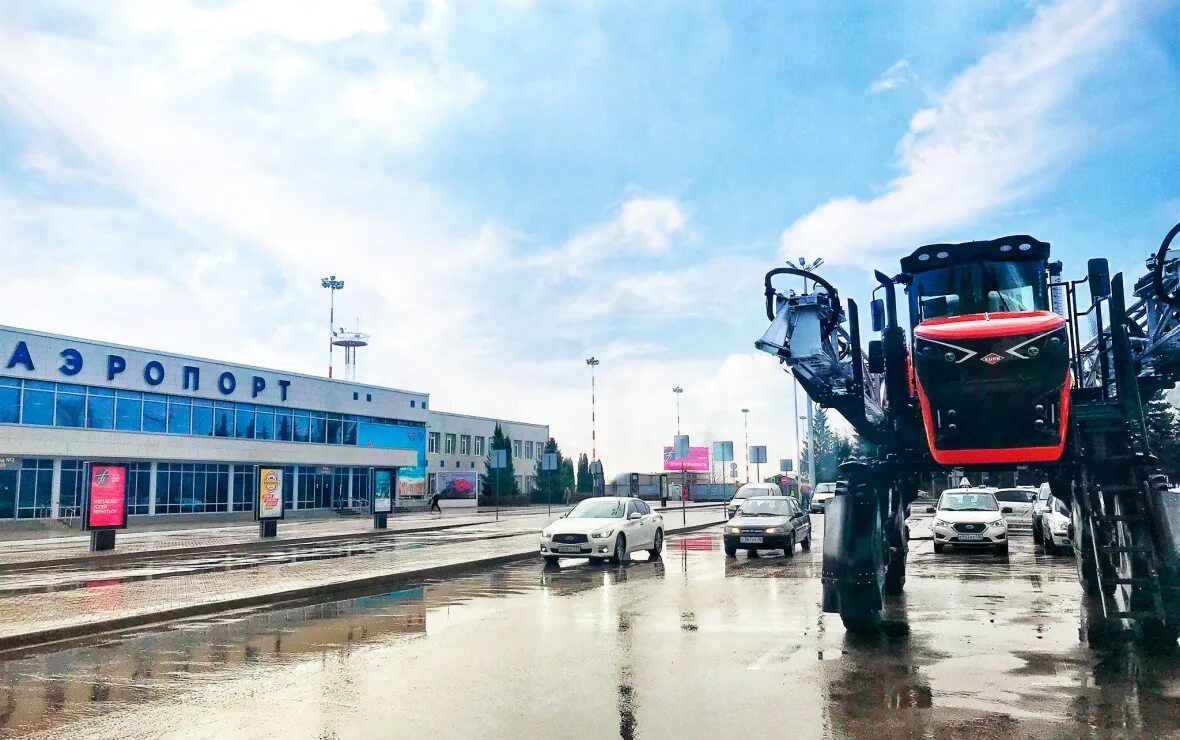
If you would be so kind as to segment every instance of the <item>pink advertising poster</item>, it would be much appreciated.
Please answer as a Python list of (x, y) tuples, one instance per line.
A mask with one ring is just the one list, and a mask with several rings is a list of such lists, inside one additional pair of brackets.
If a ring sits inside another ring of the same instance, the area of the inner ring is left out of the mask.
[(126, 467), (121, 465), (103, 465), (95, 464), (90, 467), (90, 492), (87, 513), (87, 525), (89, 529), (114, 528), (122, 528), (126, 526), (125, 508)]
[(663, 448), (664, 471), (678, 471), (682, 470), (690, 472), (708, 472), (710, 468), (709, 447), (689, 447), (689, 456), (683, 460), (673, 457), (673, 447), (667, 446)]

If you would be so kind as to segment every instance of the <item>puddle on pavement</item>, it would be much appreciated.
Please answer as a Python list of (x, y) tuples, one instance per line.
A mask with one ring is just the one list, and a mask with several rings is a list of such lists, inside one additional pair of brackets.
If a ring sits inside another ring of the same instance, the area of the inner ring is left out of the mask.
[[(765, 734), (781, 720), (803, 737), (1165, 736), (1180, 727), (1180, 657), (1162, 654), (1094, 656), (1076, 643), (1075, 611), (1038, 626), (988, 623), (988, 612), (1002, 612), (1004, 621), (1053, 596), (1050, 576), (1034, 587), (1025, 575), (1003, 576), (1013, 590), (997, 592), (995, 583), (954, 578), (955, 563), (939, 563), (936, 580), (915, 567), (906, 594), (890, 602), (883, 632), (866, 636), (845, 634), (837, 617), (818, 611), (818, 554), (725, 559), (715, 535), (670, 540), (663, 559), (622, 567), (563, 563), (559, 568), (528, 562), (410, 588), (276, 610), (246, 611), (193, 620), (0, 663), (0, 736), (42, 732), (45, 737), (142, 735), (162, 721), (161, 734), (184, 735), (184, 721), (204, 735), (389, 736), (396, 723), (398, 736), (553, 737), (565, 721), (585, 722), (586, 736), (623, 738)], [(275, 716), (259, 718), (256, 704), (264, 695)], [(385, 724), (356, 724), (370, 712)], [(553, 682), (577, 666), (577, 680)], [(976, 571), (979, 563), (961, 562), (962, 571)]]

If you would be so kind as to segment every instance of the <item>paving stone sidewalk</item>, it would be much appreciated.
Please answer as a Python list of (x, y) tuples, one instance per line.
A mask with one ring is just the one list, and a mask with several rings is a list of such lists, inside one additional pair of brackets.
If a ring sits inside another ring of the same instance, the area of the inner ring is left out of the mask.
[[(528, 556), (536, 552), (536, 534), (434, 546), (429, 548), (379, 552), (332, 560), (266, 565), (237, 571), (204, 573), (141, 581), (95, 580), (83, 588), (57, 592), (14, 595), (0, 598), (0, 642), (12, 647), (13, 639), (33, 634), (48, 635), (51, 630), (73, 630), (74, 635), (123, 627), (128, 620), (147, 624), (155, 614), (166, 620), (180, 615), (168, 613), (186, 609), (193, 613), (208, 613), (250, 605), (242, 602), (253, 599), (262, 602), (329, 594), (387, 579), (393, 581), (419, 573), (426, 578), (436, 569)], [(688, 527), (703, 526), (720, 522), (717, 511), (689, 512)], [(667, 520), (668, 534), (674, 534), (682, 526), (679, 517)]]

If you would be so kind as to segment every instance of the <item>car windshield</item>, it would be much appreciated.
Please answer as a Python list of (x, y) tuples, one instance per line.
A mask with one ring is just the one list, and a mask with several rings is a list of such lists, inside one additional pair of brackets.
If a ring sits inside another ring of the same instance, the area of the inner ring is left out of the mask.
[(1047, 310), (1042, 263), (1038, 261), (974, 261), (921, 272), (914, 276), (913, 285), (916, 306), (921, 320), (989, 313)]
[(770, 493), (765, 487), (744, 486), (735, 493), (734, 498), (737, 499), (745, 499), (754, 496), (764, 496)]
[(984, 493), (949, 493), (944, 493), (939, 503), (938, 509), (950, 511), (998, 511), (998, 506), (995, 498), (990, 492)]
[(836, 483), (819, 483), (815, 489), (815, 493), (835, 493), (836, 489)]
[(780, 498), (771, 499), (763, 498), (754, 498), (743, 503), (740, 509), (740, 513), (749, 516), (788, 516), (790, 513), (790, 508), (786, 499)]
[(626, 510), (626, 502), (619, 500), (586, 500), (577, 505), (569, 514), (567, 518), (622, 518)]
[(995, 493), (995, 497), (1000, 501), (1004, 502), (1031, 503), (1036, 499), (1036, 492), (1024, 489), (1001, 489)]

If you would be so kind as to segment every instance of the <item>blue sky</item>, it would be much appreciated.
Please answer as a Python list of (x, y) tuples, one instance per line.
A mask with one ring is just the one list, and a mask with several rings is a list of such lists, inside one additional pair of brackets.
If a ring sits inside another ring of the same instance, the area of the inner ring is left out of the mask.
[(380, 3), (375, 0), (134, 3), (49, 1), (0, 3), (0, 269), (23, 278), (0, 294), (0, 323), (309, 372), (322, 372), (327, 300), (318, 278), (331, 272), (347, 280), (337, 314), (376, 335), (361, 357), (360, 380), (432, 392), (436, 408), (546, 422), (569, 453), (589, 448), (587, 355), (599, 355), (599, 448), (610, 472), (653, 468), (674, 427), (673, 384), (684, 386), (683, 425), (694, 440), (741, 439), (741, 406), (750, 407), (751, 443), (767, 443), (772, 460), (794, 449), (788, 380), (751, 346), (762, 330), (761, 274), (790, 255), (823, 256), (846, 295), (864, 297), (872, 267), (895, 268), (897, 256), (920, 244), (1027, 232), (1050, 241), (1073, 273), (1097, 253), (1132, 271), (1180, 215), (1180, 62), (1178, 5), (1163, 0), (1024, 2), (472, 2)]

